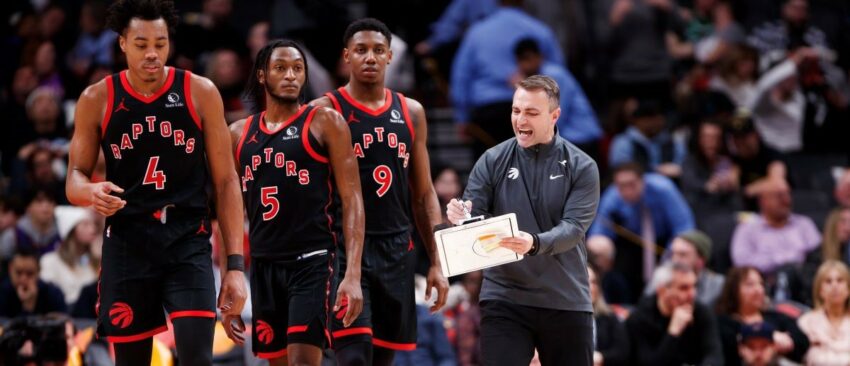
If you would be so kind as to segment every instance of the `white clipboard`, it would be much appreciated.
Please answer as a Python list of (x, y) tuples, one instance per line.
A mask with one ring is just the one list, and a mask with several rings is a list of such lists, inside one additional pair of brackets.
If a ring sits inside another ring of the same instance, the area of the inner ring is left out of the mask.
[(442, 263), (442, 273), (446, 278), (466, 273), (522, 260), (524, 256), (497, 245), (502, 237), (517, 236), (519, 231), (515, 213), (511, 213), (465, 224), (434, 232), (437, 249)]

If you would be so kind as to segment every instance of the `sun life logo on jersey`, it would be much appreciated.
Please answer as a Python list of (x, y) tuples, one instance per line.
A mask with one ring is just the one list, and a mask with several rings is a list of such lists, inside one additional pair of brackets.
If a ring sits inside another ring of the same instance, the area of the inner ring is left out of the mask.
[(165, 104), (165, 107), (168, 108), (179, 107), (183, 107), (184, 103), (181, 102), (180, 97), (177, 93), (173, 92), (172, 92), (167, 95), (167, 99), (168, 103)]
[(517, 179), (519, 175), (519, 171), (517, 168), (513, 167), (509, 169), (508, 174), (508, 178), (513, 179), (513, 180)]
[(390, 111), (390, 123), (404, 124), (405, 123), (403, 119), (401, 119), (401, 114), (398, 110), (394, 109)]
[(290, 126), (292, 127), (288, 127), (285, 131), (285, 136), (283, 136), (282, 140), (286, 141), (288, 140), (295, 139), (299, 137), (298, 132), (298, 128), (294, 126)]

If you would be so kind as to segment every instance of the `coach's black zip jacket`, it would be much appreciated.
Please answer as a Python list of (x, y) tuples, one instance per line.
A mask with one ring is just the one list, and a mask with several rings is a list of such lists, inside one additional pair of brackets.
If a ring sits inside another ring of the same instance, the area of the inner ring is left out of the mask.
[(473, 201), (472, 215), (496, 216), (509, 213), (516, 213), (519, 229), (536, 236), (539, 247), (535, 255), (527, 256), (521, 261), (485, 270), (480, 300), (498, 300), (523, 305), (559, 310), (592, 312), (587, 271), (587, 255), (585, 236), (596, 214), (600, 192), (599, 174), (595, 160), (556, 134), (552, 142), (523, 148), (512, 138), (488, 150), (476, 163), (470, 175), (464, 195), (464, 199)]

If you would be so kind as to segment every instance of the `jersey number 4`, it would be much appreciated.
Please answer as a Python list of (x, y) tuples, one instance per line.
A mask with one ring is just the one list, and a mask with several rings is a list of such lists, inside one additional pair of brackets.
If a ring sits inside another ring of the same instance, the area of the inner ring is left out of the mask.
[(264, 221), (268, 221), (274, 218), (278, 213), (280, 209), (280, 204), (277, 198), (273, 196), (278, 193), (278, 186), (269, 186), (267, 187), (261, 187), (261, 204), (265, 207), (270, 207), (270, 209), (262, 214), (262, 218)]
[(388, 166), (384, 165), (378, 165), (373, 171), (373, 179), (380, 185), (376, 192), (379, 197), (383, 197), (391, 187), (393, 178), (392, 172)]
[(157, 166), (159, 161), (160, 156), (154, 156), (150, 158), (142, 184), (145, 185), (154, 184), (156, 190), (162, 190), (165, 188), (166, 176), (162, 170), (157, 170)]

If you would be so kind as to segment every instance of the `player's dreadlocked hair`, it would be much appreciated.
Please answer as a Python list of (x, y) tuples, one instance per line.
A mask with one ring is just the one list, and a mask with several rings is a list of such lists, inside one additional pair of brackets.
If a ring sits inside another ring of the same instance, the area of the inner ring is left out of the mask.
[(290, 47), (295, 48), (301, 55), (304, 62), (305, 83), (302, 85), (299, 98), (303, 102), (305, 88), (307, 87), (309, 80), (309, 72), (307, 59), (302, 47), (294, 41), (283, 39), (271, 41), (260, 50), (257, 55), (243, 94), (243, 98), (248, 101), (253, 106), (252, 111), (256, 113), (265, 109), (265, 97), (266, 89), (265, 85), (259, 82), (259, 71), (262, 70), (267, 74), (271, 55), (274, 49)]
[(350, 24), (344, 32), (343, 43), (346, 48), (350, 40), (357, 32), (364, 31), (373, 31), (381, 33), (386, 37), (388, 45), (391, 44), (392, 35), (388, 27), (382, 22), (374, 18), (365, 18), (354, 21)]
[(133, 18), (139, 18), (143, 20), (156, 20), (162, 18), (166, 23), (171, 35), (178, 22), (178, 17), (172, 0), (118, 0), (109, 7), (107, 15), (107, 27), (122, 36)]

